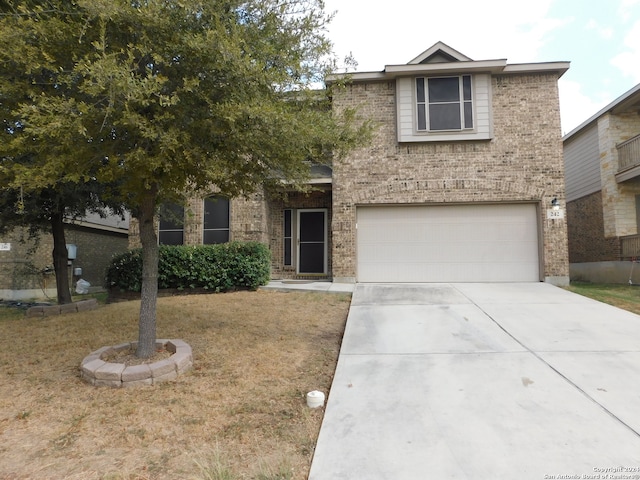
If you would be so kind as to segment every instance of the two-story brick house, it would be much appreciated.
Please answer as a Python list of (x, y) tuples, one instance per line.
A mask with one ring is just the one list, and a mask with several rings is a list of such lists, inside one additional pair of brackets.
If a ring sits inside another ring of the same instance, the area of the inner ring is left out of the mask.
[[(234, 199), (217, 202), (195, 199), (187, 206), (191, 213), (184, 216), (183, 242), (188, 244), (207, 243), (205, 231), (216, 207), (227, 236), (221, 239), (258, 240), (268, 243), (273, 254), (272, 278), (325, 278), (343, 282), (453, 282), (546, 281), (558, 284), (568, 284), (567, 226), (564, 217), (564, 181), (557, 79), (570, 67), (567, 62), (509, 64), (504, 59), (475, 61), (439, 42), (405, 65), (388, 65), (382, 71), (349, 74), (349, 84), (333, 94), (333, 109), (356, 107), (361, 116), (372, 120), (377, 126), (372, 141), (328, 167), (314, 169), (312, 182), (316, 189), (311, 195), (291, 193), (286, 199), (271, 199), (259, 193), (249, 200)], [(338, 75), (328, 79), (328, 83), (338, 80)]]
[[(567, 214), (571, 275), (574, 279), (607, 282), (628, 282), (633, 269), (629, 261), (640, 258), (640, 83), (606, 106), (563, 137), (567, 200)], [(640, 280), (640, 269), (636, 269), (632, 281), (636, 283)]]

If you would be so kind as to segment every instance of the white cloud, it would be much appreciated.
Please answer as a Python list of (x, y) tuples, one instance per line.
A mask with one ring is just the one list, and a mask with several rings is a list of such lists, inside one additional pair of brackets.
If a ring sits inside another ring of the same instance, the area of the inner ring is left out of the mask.
[[(327, 11), (338, 10), (337, 14), (329, 29), (329, 35), (336, 47), (336, 53), (341, 57), (352, 52), (358, 63), (357, 71), (380, 71), (385, 65), (406, 63), (439, 40), (475, 60), (506, 58), (510, 64), (554, 60), (547, 57), (549, 51), (557, 50), (570, 61), (574, 50), (577, 58), (584, 61), (578, 71), (581, 78), (575, 78), (570, 71), (559, 80), (563, 131), (567, 133), (594, 114), (620, 94), (620, 76), (612, 65), (608, 70), (598, 58), (611, 59), (615, 37), (620, 37), (620, 28), (612, 23), (603, 24), (605, 16), (590, 18), (588, 11), (572, 9), (553, 17), (550, 5), (560, 0), (538, 0), (534, 2), (515, 2), (511, 0), (459, 0), (455, 4), (450, 2), (418, 2), (414, 0), (394, 0), (390, 7), (382, 9), (368, 0), (325, 0)], [(615, 61), (630, 74), (640, 68), (640, 38), (635, 27), (627, 32), (622, 56)], [(583, 40), (595, 36), (599, 58), (585, 57)], [(618, 4), (626, 12), (630, 12), (640, 4), (640, 0), (620, 0)], [(640, 36), (640, 21), (636, 29)], [(593, 29), (586, 33), (585, 28)]]
[(620, 18), (624, 21), (628, 21), (629, 19), (633, 17), (633, 13), (634, 7), (640, 5), (640, 0), (621, 0), (620, 5), (618, 9), (618, 14)]
[(585, 28), (588, 30), (595, 30), (598, 35), (603, 39), (608, 40), (612, 38), (614, 34), (614, 30), (610, 27), (604, 27), (600, 26), (596, 20), (590, 19), (587, 24)]
[(614, 34), (614, 29), (612, 28), (602, 28), (599, 32), (601, 37), (604, 39), (608, 39), (606, 40), (613, 38)]
[(511, 0), (460, 0), (454, 5), (449, 2), (417, 2), (413, 0), (395, 0), (392, 7), (383, 10), (366, 0), (326, 0), (326, 11), (338, 10), (336, 16), (329, 28), (329, 34), (335, 45), (337, 54), (342, 57), (351, 51), (359, 64), (358, 71), (380, 70), (389, 64), (404, 64), (438, 41), (442, 41), (466, 55), (477, 60), (496, 58), (506, 58), (512, 63), (540, 61), (539, 52), (546, 42), (550, 32), (566, 24), (567, 20), (549, 18), (549, 11), (552, 0), (538, 0), (534, 2), (515, 2)]
[(561, 78), (558, 83), (559, 87), (561, 115), (562, 131), (563, 135), (568, 133), (595, 114), (604, 107), (611, 101), (603, 98), (596, 100), (588, 96), (582, 92), (582, 86), (579, 82), (568, 80)]
[(626, 34), (623, 43), (626, 49), (612, 58), (611, 63), (621, 71), (624, 76), (632, 78), (634, 82), (640, 82), (640, 21), (636, 21)]

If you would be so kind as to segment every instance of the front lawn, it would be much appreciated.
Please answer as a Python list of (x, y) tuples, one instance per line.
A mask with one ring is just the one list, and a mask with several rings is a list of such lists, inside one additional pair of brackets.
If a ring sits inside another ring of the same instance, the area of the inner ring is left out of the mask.
[(574, 282), (567, 289), (571, 291), (620, 308), (640, 315), (640, 286), (627, 285), (621, 284), (598, 284)]
[(79, 379), (79, 363), (88, 353), (99, 348), (137, 339), (139, 301), (104, 305), (93, 311), (43, 318), (25, 318), (23, 312), (0, 307), (0, 386), (0, 478), (87, 479), (257, 479), (261, 480), (306, 479), (324, 409), (308, 409), (304, 395), (313, 389), (327, 393), (333, 376), (351, 296), (317, 293), (256, 291), (160, 298), (158, 302), (158, 338), (181, 338), (193, 347), (194, 369), (174, 381), (151, 387), (116, 389), (90, 386)]

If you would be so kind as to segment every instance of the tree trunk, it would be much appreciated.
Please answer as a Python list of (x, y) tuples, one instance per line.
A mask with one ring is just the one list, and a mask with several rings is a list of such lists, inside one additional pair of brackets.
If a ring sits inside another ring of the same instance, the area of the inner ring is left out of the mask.
[(139, 228), (142, 247), (142, 270), (141, 302), (139, 318), (139, 335), (136, 356), (142, 358), (149, 358), (155, 352), (156, 328), (156, 308), (158, 288), (158, 263), (159, 253), (158, 242), (154, 222), (156, 206), (156, 190), (152, 189), (147, 194), (141, 204), (139, 214)]
[(52, 255), (56, 281), (57, 296), (58, 304), (68, 304), (72, 302), (69, 286), (68, 256), (65, 237), (63, 215), (60, 211), (51, 216), (50, 220), (54, 245)]

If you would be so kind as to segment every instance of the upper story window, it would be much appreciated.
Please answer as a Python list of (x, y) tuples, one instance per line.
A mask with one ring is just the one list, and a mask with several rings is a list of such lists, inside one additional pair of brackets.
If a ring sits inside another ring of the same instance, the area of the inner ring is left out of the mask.
[(161, 206), (160, 211), (158, 239), (159, 244), (164, 245), (182, 245), (184, 241), (184, 207), (176, 204), (166, 204)]
[(473, 119), (473, 106), (472, 83), (470, 75), (459, 76), (424, 78), (425, 77), (416, 78), (417, 124), (417, 131), (450, 131), (469, 130), (474, 128)]
[(230, 238), (230, 216), (229, 199), (221, 196), (213, 196), (204, 199), (204, 221), (203, 244), (215, 244), (228, 242)]
[(444, 142), (490, 140), (493, 138), (492, 98), (491, 73), (470, 73), (462, 72), (457, 75), (452, 74), (435, 76), (426, 75), (397, 77), (396, 82), (396, 101), (397, 139), (399, 143), (408, 142)]

